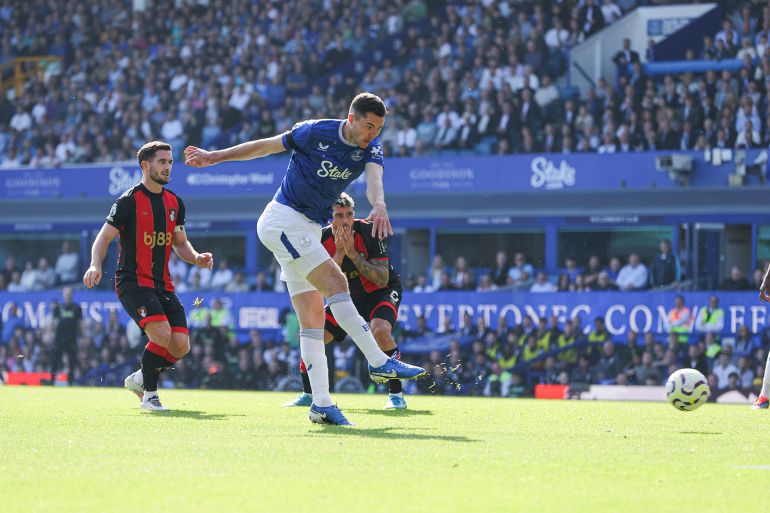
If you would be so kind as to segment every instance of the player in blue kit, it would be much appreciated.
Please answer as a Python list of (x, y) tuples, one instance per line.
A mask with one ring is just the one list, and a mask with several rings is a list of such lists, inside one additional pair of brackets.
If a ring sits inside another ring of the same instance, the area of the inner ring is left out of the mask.
[[(333, 205), (333, 221), (323, 229), (321, 242), (346, 276), (353, 303), (363, 318), (368, 319), (373, 334), (380, 348), (388, 355), (400, 359), (400, 353), (392, 334), (397, 318), (402, 295), (402, 289), (400, 277), (390, 264), (386, 239), (378, 240), (371, 235), (370, 223), (355, 218), (354, 201), (349, 195), (343, 192)], [(385, 409), (407, 409), (401, 381), (391, 378), (388, 382), (389, 394)], [(312, 402), (312, 389), (304, 362), (300, 358), (300, 373), (303, 384), (303, 393), (293, 400), (283, 406), (309, 406)], [(343, 341), (347, 334), (342, 330), (327, 306), (324, 342)]]
[(369, 93), (361, 93), (353, 99), (346, 120), (311, 120), (298, 123), (290, 131), (268, 138), (247, 142), (222, 150), (208, 151), (192, 146), (185, 148), (185, 164), (195, 167), (203, 167), (223, 162), (248, 160), (282, 152), (291, 148), (292, 153), (286, 174), (279, 189), (258, 220), (257, 229), (261, 241), (275, 256), (281, 267), (281, 279), (285, 281), (300, 323), (300, 347), (313, 391), (313, 402), (308, 412), (311, 422), (340, 425), (351, 425), (339, 408), (332, 402), (329, 391), (328, 368), (324, 347), (324, 296), (338, 324), (354, 341), (368, 360), (370, 377), (377, 382), (385, 382), (390, 379), (413, 379), (424, 374), (425, 370), (388, 357), (378, 346), (367, 323), (360, 315), (352, 302), (346, 277), (321, 243), (322, 226), (331, 218), (332, 206), (344, 189), (365, 171), (367, 184), (366, 195), (373, 208), (367, 219), (372, 222), (372, 235), (380, 240), (393, 234), (386, 207), (382, 180), (384, 160), (378, 136), (383, 127), (387, 111), (381, 98)]

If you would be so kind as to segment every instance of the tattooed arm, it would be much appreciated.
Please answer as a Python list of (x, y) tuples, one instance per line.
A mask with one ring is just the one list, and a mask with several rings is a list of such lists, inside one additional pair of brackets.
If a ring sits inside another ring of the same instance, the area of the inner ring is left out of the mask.
[[(389, 267), (388, 260), (380, 257), (385, 256), (384, 252), (376, 254), (378, 258), (367, 260), (355, 249), (353, 232), (349, 226), (342, 226), (338, 229), (339, 235), (339, 239), (335, 235), (335, 240), (339, 240), (338, 244), (347, 257), (351, 260), (361, 276), (362, 276), (380, 288), (385, 287), (389, 279)], [(385, 247), (383, 242), (381, 242), (381, 248)]]
[(387, 260), (365, 260), (359, 253), (355, 252), (353, 258), (348, 254), (360, 275), (376, 285), (377, 287), (382, 288), (386, 286), (389, 280), (389, 264)]

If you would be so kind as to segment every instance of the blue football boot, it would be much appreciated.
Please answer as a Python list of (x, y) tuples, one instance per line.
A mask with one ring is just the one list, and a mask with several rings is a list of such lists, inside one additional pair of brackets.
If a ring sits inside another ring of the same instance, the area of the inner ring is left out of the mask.
[(335, 405), (324, 407), (320, 407), (314, 404), (311, 404), (308, 416), (312, 423), (346, 426), (353, 426), (356, 425), (348, 421), (340, 409)]
[(375, 368), (369, 365), (369, 373), (372, 380), (377, 383), (385, 383), (390, 379), (414, 379), (420, 377), (426, 373), (425, 369), (405, 363), (399, 360), (390, 357), (383, 366)]

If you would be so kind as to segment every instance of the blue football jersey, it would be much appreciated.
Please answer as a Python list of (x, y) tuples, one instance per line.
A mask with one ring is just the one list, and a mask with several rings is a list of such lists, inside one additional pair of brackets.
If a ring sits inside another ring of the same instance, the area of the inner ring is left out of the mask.
[(343, 138), (342, 131), (344, 120), (324, 120), (310, 120), (298, 123), (289, 131), (284, 134), (282, 140), (285, 148), (293, 150), (286, 174), (274, 198), (277, 202), (289, 206), (322, 225), (331, 218), (333, 203), (352, 181), (360, 176), (367, 162), (373, 162), (384, 166), (383, 151), (378, 137), (374, 139), (365, 150), (348, 142)]

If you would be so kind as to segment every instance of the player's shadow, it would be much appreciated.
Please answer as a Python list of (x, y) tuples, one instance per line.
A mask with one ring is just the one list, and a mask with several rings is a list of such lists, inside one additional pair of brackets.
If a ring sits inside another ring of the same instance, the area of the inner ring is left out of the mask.
[(401, 409), (391, 409), (387, 410), (383, 409), (370, 409), (360, 408), (358, 409), (346, 409), (345, 412), (358, 413), (372, 415), (379, 415), (391, 417), (433, 415), (433, 411), (427, 410)]
[(417, 428), (398, 428), (394, 427), (376, 428), (349, 427), (324, 425), (322, 429), (307, 435), (307, 436), (342, 435), (355, 437), (372, 438), (395, 440), (435, 440), (439, 441), (468, 443), (479, 442), (478, 440), (459, 435), (436, 435), (413, 432), (403, 432), (406, 431), (417, 431)]
[(202, 420), (215, 421), (226, 420), (231, 417), (243, 417), (246, 415), (240, 414), (230, 414), (208, 413), (203, 411), (193, 410), (183, 410), (175, 409), (173, 410), (152, 412), (153, 416), (167, 417), (180, 418), (184, 418), (196, 420)]

